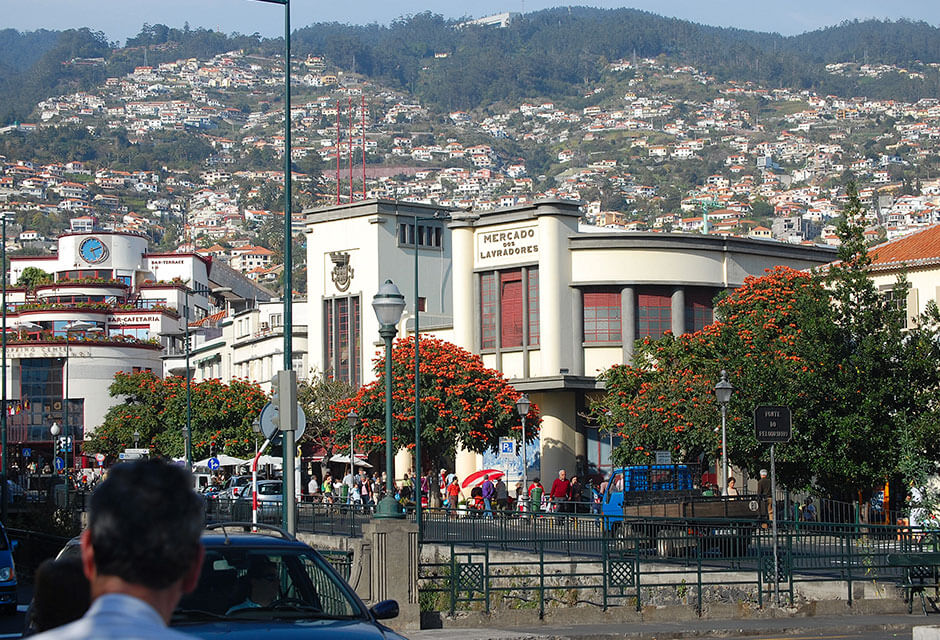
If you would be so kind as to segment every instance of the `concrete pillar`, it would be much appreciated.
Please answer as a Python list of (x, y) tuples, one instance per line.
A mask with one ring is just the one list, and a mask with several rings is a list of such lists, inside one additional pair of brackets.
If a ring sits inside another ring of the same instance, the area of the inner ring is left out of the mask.
[[(474, 283), (477, 275), (473, 272), (474, 258), (474, 239), (473, 228), (469, 226), (455, 226), (451, 225), (451, 235), (453, 263), (452, 273), (453, 283), (453, 343), (470, 351), (476, 352), (475, 343), (479, 310), (474, 307)], [(466, 223), (456, 223), (462, 225)]]
[(531, 399), (537, 403), (541, 412), (542, 422), (540, 432), (541, 443), (540, 470), (542, 480), (547, 490), (560, 469), (564, 469), (570, 474), (576, 470), (576, 401), (574, 392), (554, 391), (549, 393), (530, 393)]
[(636, 330), (637, 326), (636, 317), (636, 298), (635, 287), (631, 286), (624, 286), (621, 291), (621, 323), (623, 363), (631, 365), (634, 351), (634, 344), (636, 340)]
[(363, 524), (363, 540), (370, 555), (370, 591), (374, 603), (393, 598), (399, 603), (400, 615), (386, 623), (397, 630), (420, 630), (420, 614), (417, 579), (418, 573), (419, 550), (416, 524), (404, 520), (390, 519), (377, 519)]
[(408, 473), (410, 478), (413, 471), (413, 450), (409, 449), (401, 449), (394, 454), (395, 482), (400, 485), (405, 473)]
[(482, 455), (458, 447), (455, 457), (455, 470), (454, 470), (461, 482), (469, 475), (483, 468), (482, 465)]
[(533, 372), (534, 376), (550, 376), (559, 375), (561, 369), (570, 369), (572, 337), (570, 327), (566, 326), (570, 315), (570, 260), (568, 246), (569, 228), (560, 217), (552, 215), (542, 215), (538, 217), (539, 246), (540, 352), (540, 372)]
[(678, 286), (673, 291), (671, 297), (671, 330), (674, 336), (678, 336), (685, 333), (685, 292), (684, 287)]

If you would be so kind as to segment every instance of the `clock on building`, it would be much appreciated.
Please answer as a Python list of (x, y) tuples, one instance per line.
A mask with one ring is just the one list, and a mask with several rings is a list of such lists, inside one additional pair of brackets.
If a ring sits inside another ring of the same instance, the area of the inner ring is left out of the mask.
[(79, 254), (87, 263), (99, 263), (106, 259), (108, 255), (108, 250), (104, 243), (99, 239), (94, 236), (83, 241), (79, 248)]

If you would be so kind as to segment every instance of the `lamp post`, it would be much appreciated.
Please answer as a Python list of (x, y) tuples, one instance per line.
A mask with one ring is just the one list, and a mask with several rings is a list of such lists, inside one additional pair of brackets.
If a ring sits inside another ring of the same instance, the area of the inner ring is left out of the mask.
[(349, 456), (350, 460), (351, 473), (355, 473), (354, 464), (355, 459), (354, 454), (354, 432), (358, 419), (358, 415), (355, 410), (351, 410), (346, 419), (350, 430), (350, 452)]
[[(291, 207), (292, 191), (291, 156), (291, 55), (290, 32), (290, 0), (257, 0), (268, 3), (284, 5), (284, 28), (285, 50), (284, 79), (284, 267), (283, 316), (284, 328), (283, 343), (284, 371), (291, 371), (293, 362), (292, 355), (292, 215)], [(287, 428), (283, 432), (283, 445), (282, 522), (289, 533), (295, 533), (296, 525), (294, 511), (292, 507), (294, 488), (294, 444), (295, 431)], [(294, 421), (292, 415), (286, 417), (289, 425)]]
[[(65, 434), (67, 446), (71, 443), (72, 455), (72, 468), (77, 468), (76, 444), (70, 422), (69, 403), (70, 356), (69, 351), (71, 334), (75, 332), (87, 333), (93, 331), (100, 332), (101, 328), (92, 322), (77, 320), (65, 325), (66, 341), (66, 347), (64, 371), (64, 391), (63, 395), (64, 415), (63, 433)], [(68, 485), (69, 466), (68, 461), (68, 448), (64, 455), (66, 474), (66, 508), (69, 502)]]
[(734, 387), (727, 379), (727, 372), (721, 369), (720, 380), (714, 387), (716, 400), (720, 406), (722, 421), (722, 481), (721, 490), (723, 494), (727, 489), (727, 484), (729, 476), (728, 468), (727, 447), (727, 433), (726, 426), (727, 406), (730, 400)]
[(133, 434), (135, 445), (135, 449), (138, 448), (139, 444), (140, 433), (136, 428)]
[[(397, 331), (396, 326), (400, 319), (405, 305), (404, 297), (391, 280), (386, 280), (372, 299), (372, 305), (380, 326), (379, 333), (385, 343), (385, 386), (386, 494), (376, 507), (375, 518), (403, 518), (404, 514), (399, 503), (393, 498), (393, 480), (392, 419), (392, 369), (391, 362), (392, 340)], [(420, 502), (420, 493), (416, 498)]]
[(57, 441), (60, 434), (61, 430), (57, 422), (53, 422), (50, 428), (50, 433), (52, 437), (52, 449), (53, 455), (52, 464), (52, 468), (54, 475), (57, 471), (55, 468), (56, 464), (57, 450)]
[(527, 394), (523, 393), (516, 401), (516, 406), (517, 412), (521, 419), (521, 439), (522, 461), (523, 492), (527, 494), (527, 462), (526, 439), (526, 418), (531, 404)]
[(8, 212), (1, 212), (0, 217), (2, 221), (2, 245), (0, 245), (0, 265), (2, 265), (2, 325), (0, 341), (2, 341), (2, 389), (2, 397), (2, 417), (0, 417), (0, 486), (0, 500), (2, 504), (0, 508), (0, 520), (7, 522), (8, 500), (7, 469), (8, 461), (7, 433), (8, 429), (7, 386), (7, 350), (6, 346), (7, 320), (7, 309), (6, 292), (7, 286), (6, 229)]

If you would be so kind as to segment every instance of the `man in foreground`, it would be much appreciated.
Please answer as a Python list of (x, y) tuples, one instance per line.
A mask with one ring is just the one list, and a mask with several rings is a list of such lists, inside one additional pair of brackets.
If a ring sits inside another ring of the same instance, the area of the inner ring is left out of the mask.
[[(117, 465), (91, 496), (88, 527), (81, 535), (82, 566), (91, 586), (92, 606), (82, 618), (68, 625), (33, 637), (39, 640), (93, 640), (141, 639), (193, 640), (193, 636), (170, 630), (166, 626), (181, 597), (195, 588), (199, 578), (204, 552), (200, 539), (204, 523), (204, 502), (193, 490), (191, 476), (184, 469), (161, 460), (144, 460)], [(63, 599), (72, 594), (63, 593)]]

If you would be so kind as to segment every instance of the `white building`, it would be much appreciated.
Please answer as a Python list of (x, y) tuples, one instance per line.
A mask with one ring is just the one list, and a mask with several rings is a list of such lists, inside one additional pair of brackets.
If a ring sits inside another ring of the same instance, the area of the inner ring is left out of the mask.
[[(449, 223), (432, 220), (414, 220), (449, 213), (441, 207), (374, 199), (307, 212), (308, 317), (310, 365), (359, 385), (371, 378), (368, 364), (379, 347), (378, 325), (370, 306), (373, 295), (386, 279), (394, 281), (406, 298), (406, 316), (399, 328), (413, 327), (415, 240), (418, 246), (421, 328), (479, 355), (540, 406), (542, 417), (541, 436), (533, 471), (551, 479), (560, 468), (586, 473), (607, 465), (609, 454), (607, 442), (581, 416), (591, 396), (601, 392), (595, 375), (614, 364), (630, 361), (635, 339), (698, 330), (712, 321), (713, 298), (723, 290), (743, 285), (744, 278), (780, 264), (802, 269), (830, 262), (833, 250), (723, 236), (579, 231), (579, 204), (566, 201), (549, 201), (486, 212)], [(461, 454), (455, 464), (461, 478), (485, 463), (477, 455)], [(397, 476), (410, 467), (406, 453), (398, 455)]]

